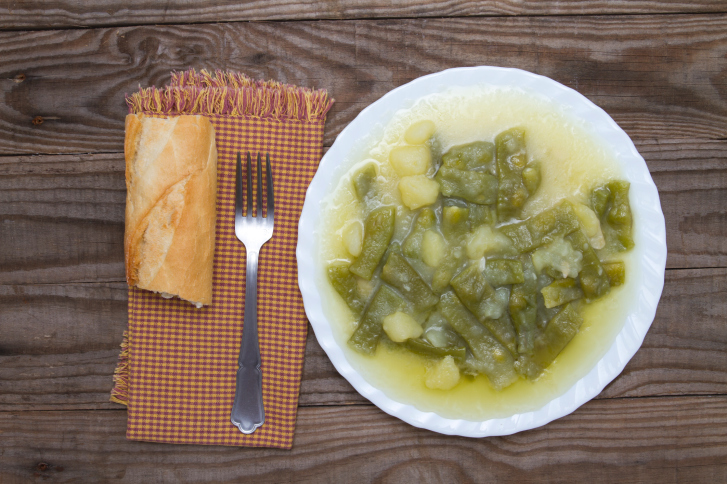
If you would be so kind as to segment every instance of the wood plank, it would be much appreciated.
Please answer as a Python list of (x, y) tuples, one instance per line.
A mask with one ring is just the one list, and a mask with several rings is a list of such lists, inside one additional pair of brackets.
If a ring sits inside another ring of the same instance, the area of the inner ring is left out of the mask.
[(351, 0), (310, 2), (286, 0), (236, 2), (231, 0), (191, 5), (183, 0), (173, 0), (165, 2), (145, 0), (131, 0), (120, 4), (105, 0), (97, 0), (79, 3), (68, 0), (41, 1), (37, 0), (26, 0), (19, 3), (0, 5), (0, 28), (7, 30), (154, 24), (276, 20), (302, 20), (390, 18), (415, 17), (485, 16), (643, 14), (666, 13), (713, 13), (726, 11), (724, 3), (716, 0), (697, 0), (690, 2), (663, 0), (641, 0), (637, 1), (565, 0), (557, 2), (543, 2), (535, 0), (518, 1), (514, 0), (499, 1), (489, 0), (478, 2), (408, 0), (392, 2), (373, 0), (355, 1)]
[[(101, 284), (31, 285), (0, 285), (0, 332), (3, 336), (0, 346), (0, 411), (115, 408), (108, 401), (121, 335), (127, 326), (125, 283)], [(654, 322), (641, 348), (622, 373), (598, 398), (610, 398), (705, 394), (727, 394), (727, 269), (668, 270), (663, 296)], [(302, 406), (350, 404), (366, 402), (336, 371), (309, 329), (300, 399)]]
[(683, 397), (679, 398), (622, 399), (590, 402), (571, 414), (544, 427), (511, 436), (476, 439), (446, 436), (410, 426), (370, 406), (300, 408), (293, 447), (290, 451), (209, 446), (153, 444), (124, 440), (126, 416), (124, 411), (30, 412), (0, 413), (3, 449), (0, 453), (0, 481), (11, 484), (45, 478), (58, 482), (214, 482), (379, 482), (383, 483), (434, 482), (506, 482), (529, 483), (557, 482), (630, 483), (724, 482), (727, 477), (727, 397)]
[[(724, 139), (727, 135), (727, 106), (724, 101), (727, 37), (727, 16), (721, 15), (665, 15), (582, 17), (537, 17), (236, 23), (210, 25), (164, 26), (0, 33), (0, 94), (5, 102), (0, 108), (0, 154), (121, 152), (123, 138), (124, 94), (134, 91), (139, 85), (164, 84), (171, 70), (192, 67), (239, 69), (256, 78), (274, 78), (299, 85), (326, 88), (338, 100), (330, 114), (325, 142), (328, 146), (361, 109), (392, 89), (422, 75), (457, 66), (496, 65), (517, 67), (551, 77), (579, 91), (604, 108), (635, 139)], [(45, 121), (37, 126), (30, 121), (41, 115)]]

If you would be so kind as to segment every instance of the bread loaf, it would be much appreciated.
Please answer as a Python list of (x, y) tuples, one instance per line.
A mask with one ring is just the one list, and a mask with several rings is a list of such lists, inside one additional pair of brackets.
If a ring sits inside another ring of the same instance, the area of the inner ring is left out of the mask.
[(126, 118), (125, 150), (127, 195), (124, 244), (127, 281), (129, 285), (160, 293), (166, 297), (177, 296), (198, 306), (212, 304), (212, 279), (215, 242), (217, 158), (214, 129), (207, 117), (184, 115), (166, 119), (130, 114)]

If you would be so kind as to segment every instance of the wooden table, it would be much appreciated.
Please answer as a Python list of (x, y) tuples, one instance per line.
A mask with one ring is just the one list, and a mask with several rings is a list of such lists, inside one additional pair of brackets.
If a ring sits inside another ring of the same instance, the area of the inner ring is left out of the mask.
[[(73, 1), (0, 1), (0, 483), (51, 482), (418, 482), (727, 482), (727, 3), (714, 0), (562, 1), (512, 0), (497, 2), (343, 0), (315, 3), (296, 0), (190, 2), (185, 0)], [(107, 400), (127, 315), (122, 246), (125, 196), (123, 147), (124, 93), (168, 81), (170, 70), (197, 67), (237, 69), (252, 76), (329, 89), (337, 101), (328, 117), (325, 146), (366, 106), (390, 90), (417, 77), (453, 66), (508, 65), (545, 75), (581, 92), (608, 112), (635, 141), (659, 189), (666, 220), (669, 252), (664, 292), (655, 321), (641, 348), (620, 376), (596, 398), (573, 413), (542, 428), (506, 437), (477, 439), (449, 437), (414, 428), (386, 415), (360, 396), (336, 372), (310, 332), (293, 451), (152, 444), (125, 440), (126, 410)]]

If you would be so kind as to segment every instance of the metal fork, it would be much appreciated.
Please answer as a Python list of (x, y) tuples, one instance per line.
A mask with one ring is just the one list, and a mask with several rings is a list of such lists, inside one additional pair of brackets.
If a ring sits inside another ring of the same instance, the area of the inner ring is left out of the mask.
[(269, 154), (266, 154), (267, 204), (267, 216), (263, 218), (262, 191), (262, 174), (260, 152), (257, 159), (257, 216), (253, 218), (253, 204), (251, 162), (250, 153), (247, 153), (247, 216), (242, 216), (243, 198), (241, 157), (239, 151), (237, 155), (235, 213), (235, 235), (245, 245), (247, 261), (246, 270), (246, 287), (243, 332), (236, 377), (236, 392), (231, 414), (231, 421), (242, 433), (251, 434), (264, 423), (265, 417), (262, 395), (262, 377), (257, 328), (257, 280), (258, 258), (261, 247), (271, 238), (274, 230), (274, 208), (273, 181)]

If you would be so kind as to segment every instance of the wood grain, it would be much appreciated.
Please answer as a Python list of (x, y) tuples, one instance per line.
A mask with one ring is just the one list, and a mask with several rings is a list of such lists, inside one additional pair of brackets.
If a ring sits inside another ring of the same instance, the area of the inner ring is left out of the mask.
[(446, 436), (414, 428), (370, 406), (301, 408), (292, 451), (156, 444), (128, 441), (124, 438), (126, 419), (125, 411), (101, 411), (0, 413), (0, 427), (3, 433), (3, 449), (0, 453), (0, 481), (11, 484), (51, 478), (53, 482), (245, 482), (268, 483), (293, 482), (374, 482), (378, 483), (491, 482), (539, 483), (552, 482), (634, 483), (639, 482), (723, 482), (727, 476), (727, 397), (721, 397), (623, 399), (589, 402), (572, 414), (540, 428), (511, 436), (476, 439)]
[(308, 20), (413, 17), (490, 16), (512, 16), (533, 15), (544, 16), (567, 15), (581, 15), (726, 12), (724, 3), (714, 0), (697, 0), (690, 2), (663, 0), (617, 1), (589, 0), (564, 0), (556, 2), (545, 2), (534, 0), (519, 1), (515, 0), (500, 1), (488, 0), (479, 2), (447, 0), (430, 1), (422, 0), (401, 0), (390, 2), (379, 0), (355, 1), (351, 0), (307, 2), (298, 0), (248, 1), (243, 2), (228, 0), (193, 5), (183, 0), (172, 0), (163, 3), (151, 0), (131, 0), (120, 4), (105, 0), (82, 2), (63, 0), (44, 2), (37, 0), (27, 0), (20, 2), (8, 2), (4, 5), (0, 4), (0, 29), (33, 29), (156, 24), (275, 20)]
[[(0, 411), (116, 408), (108, 399), (120, 341), (127, 322), (125, 283), (75, 284), (0, 285), (0, 375)], [(598, 398), (611, 398), (706, 394), (727, 394), (727, 269), (668, 270), (663, 295), (654, 322), (641, 348), (619, 376)], [(308, 332), (300, 404), (304, 406), (353, 404), (367, 402), (336, 372), (312, 333)]]
[[(640, 16), (474, 18), (240, 23), (0, 33), (0, 97), (0, 154), (121, 152), (123, 139), (124, 95), (142, 86), (167, 82), (170, 70), (191, 67), (239, 69), (257, 78), (272, 78), (305, 86), (326, 88), (338, 100), (329, 116), (325, 142), (329, 146), (341, 130), (366, 106), (390, 90), (419, 76), (457, 66), (488, 65), (514, 66), (545, 75), (579, 91), (605, 109), (635, 139), (727, 139), (727, 37), (727, 15), (646, 15)], [(39, 126), (30, 122), (39, 115), (45, 119)]]

